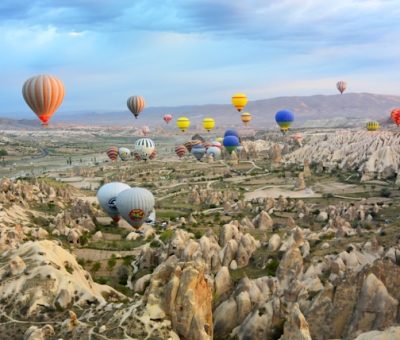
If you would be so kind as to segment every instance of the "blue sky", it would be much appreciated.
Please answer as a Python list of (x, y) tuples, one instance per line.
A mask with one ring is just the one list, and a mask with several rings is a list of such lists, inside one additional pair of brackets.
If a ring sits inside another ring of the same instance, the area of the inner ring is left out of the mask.
[(54, 74), (64, 81), (67, 93), (60, 111), (75, 111), (124, 110), (127, 97), (134, 94), (144, 95), (149, 106), (167, 106), (214, 103), (229, 103), (231, 94), (238, 91), (246, 92), (250, 100), (290, 95), (335, 94), (335, 81), (343, 79), (349, 82), (349, 91), (394, 94), (400, 94), (400, 23), (400, 4), (398, 0), (213, 0), (80, 0), (1, 0), (0, 5), (0, 114), (30, 112), (21, 97), (21, 88), (25, 78), (42, 73)]

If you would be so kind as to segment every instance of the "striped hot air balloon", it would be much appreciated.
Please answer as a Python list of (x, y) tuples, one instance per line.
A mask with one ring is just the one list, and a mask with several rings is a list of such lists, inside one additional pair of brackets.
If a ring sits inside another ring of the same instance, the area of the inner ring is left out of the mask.
[(370, 131), (375, 131), (379, 130), (380, 126), (380, 124), (376, 121), (371, 121), (366, 124), (366, 127), (369, 132)]
[(175, 152), (179, 158), (181, 158), (186, 154), (187, 150), (187, 148), (183, 145), (178, 145), (177, 147), (176, 145)]
[(154, 160), (155, 159), (157, 155), (157, 151), (155, 150), (150, 154), (149, 158), (150, 160)]
[(347, 88), (347, 83), (343, 81), (338, 81), (336, 85), (337, 88), (342, 95), (343, 93)]
[(142, 139), (138, 139), (135, 143), (135, 152), (138, 153), (142, 160), (146, 160), (150, 159), (150, 157), (155, 150), (155, 144), (153, 140), (149, 138), (140, 138)]
[(173, 118), (174, 117), (170, 114), (167, 114), (163, 116), (163, 119), (168, 125), (169, 123)]
[(109, 157), (111, 161), (116, 161), (118, 157), (119, 153), (119, 151), (118, 147), (110, 147), (107, 151), (107, 153), (106, 151), (108, 157)]
[(248, 101), (247, 96), (243, 93), (237, 93), (232, 96), (232, 105), (240, 112), (246, 105)]
[(29, 78), (24, 84), (22, 90), (23, 97), (28, 105), (41, 121), (44, 126), (46, 126), (53, 115), (62, 103), (65, 93), (64, 84), (57, 78), (50, 75), (40, 75)]
[(391, 111), (391, 118), (394, 123), (398, 126), (400, 126), (400, 108), (396, 108)]
[(137, 119), (139, 115), (143, 110), (145, 106), (145, 101), (143, 97), (139, 96), (132, 96), (128, 98), (127, 102), (127, 106), (128, 108)]
[(191, 153), (192, 147), (192, 141), (187, 141), (189, 142), (185, 142), (184, 145), (189, 153), (190, 151)]
[(248, 112), (243, 112), (241, 115), (241, 119), (243, 123), (247, 126), (248, 124), (252, 119), (252, 115)]

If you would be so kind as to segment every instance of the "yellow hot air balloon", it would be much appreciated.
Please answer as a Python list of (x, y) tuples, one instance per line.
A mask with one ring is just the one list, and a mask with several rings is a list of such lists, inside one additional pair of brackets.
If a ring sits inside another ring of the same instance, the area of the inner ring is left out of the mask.
[(185, 132), (190, 126), (190, 120), (186, 117), (179, 117), (176, 123), (178, 128), (183, 132)]
[(371, 122), (368, 122), (366, 126), (368, 131), (376, 131), (380, 128), (380, 124), (378, 122), (374, 121), (369, 121)]
[(241, 115), (241, 119), (243, 123), (247, 126), (248, 124), (252, 119), (252, 115), (248, 112), (243, 112)]
[(246, 105), (248, 101), (247, 96), (243, 93), (237, 93), (232, 96), (232, 105), (240, 112)]
[(223, 141), (223, 137), (217, 137), (215, 140), (220, 143), (224, 142)]
[(215, 127), (215, 122), (213, 118), (204, 118), (203, 121), (203, 128), (209, 132), (210, 131)]

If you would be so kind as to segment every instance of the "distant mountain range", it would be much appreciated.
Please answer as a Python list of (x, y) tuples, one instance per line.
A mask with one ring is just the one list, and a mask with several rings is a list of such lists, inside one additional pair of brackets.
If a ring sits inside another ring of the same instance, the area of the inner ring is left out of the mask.
[[(290, 97), (282, 97), (260, 100), (250, 101), (245, 110), (253, 114), (252, 127), (268, 129), (274, 127), (274, 116), (276, 111), (286, 108), (292, 110), (295, 114), (297, 126), (350, 126), (369, 119), (374, 119), (384, 123), (388, 122), (390, 110), (396, 107), (400, 107), (400, 96), (382, 95), (366, 93), (349, 93), (341, 95), (321, 95)], [(56, 123), (73, 123), (87, 125), (126, 125), (136, 126), (151, 125), (155, 126), (163, 125), (162, 116), (167, 113), (171, 113), (176, 118), (181, 115), (189, 117), (194, 125), (199, 125), (202, 119), (207, 116), (215, 118), (219, 126), (241, 126), (240, 115), (230, 104), (210, 104), (206, 105), (195, 105), (171, 107), (149, 107), (144, 110), (137, 121), (128, 110), (98, 113), (99, 112), (58, 113), (51, 122)], [(27, 120), (15, 122), (19, 127), (32, 124)], [(5, 120), (0, 121), (0, 129)], [(170, 124), (174, 126), (174, 122)]]

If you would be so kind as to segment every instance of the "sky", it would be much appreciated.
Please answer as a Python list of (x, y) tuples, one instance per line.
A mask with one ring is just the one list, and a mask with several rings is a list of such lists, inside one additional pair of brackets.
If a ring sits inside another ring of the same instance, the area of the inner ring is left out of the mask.
[(126, 110), (126, 99), (132, 95), (144, 95), (148, 106), (176, 106), (192, 104), (229, 103), (232, 93), (245, 92), (251, 100), (293, 95), (336, 94), (335, 84), (339, 80), (347, 80), (349, 92), (365, 92), (400, 95), (400, 22), (400, 0), (163, 0), (1, 0), (0, 7), (0, 115), (24, 114), (30, 112), (21, 95), (21, 88), (26, 79), (37, 74), (54, 74), (65, 83), (66, 95), (60, 112)]

